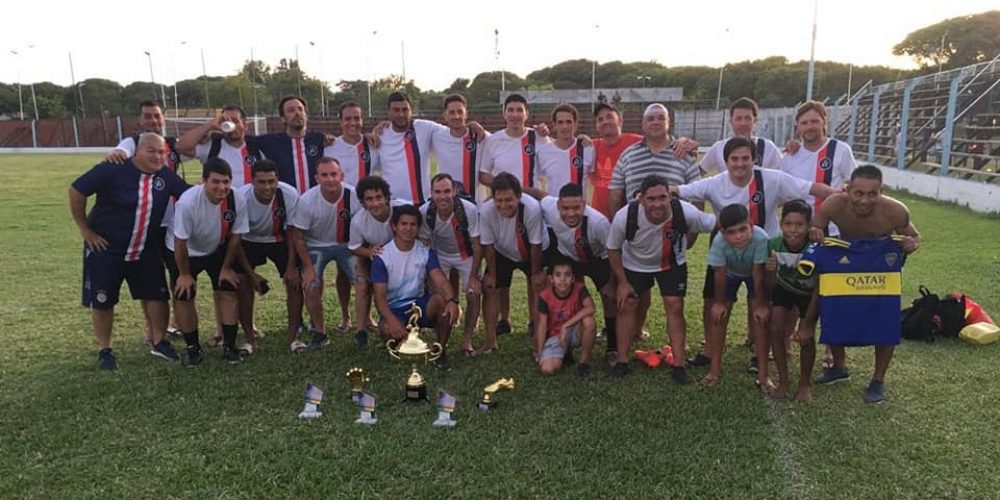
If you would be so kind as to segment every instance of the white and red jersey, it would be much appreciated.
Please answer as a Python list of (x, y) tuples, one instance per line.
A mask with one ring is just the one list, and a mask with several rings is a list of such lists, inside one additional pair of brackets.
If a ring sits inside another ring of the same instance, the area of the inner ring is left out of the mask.
[(540, 180), (544, 179), (546, 190), (550, 196), (558, 196), (560, 188), (565, 185), (571, 183), (582, 185), (585, 196), (587, 192), (586, 180), (588, 175), (594, 171), (595, 155), (593, 146), (584, 146), (579, 140), (575, 139), (568, 149), (559, 148), (552, 142), (538, 146), (537, 157), (538, 167), (535, 172), (536, 180), (534, 184), (536, 187), (541, 185)]
[(383, 130), (379, 148), (381, 176), (389, 183), (392, 193), (400, 198), (409, 199), (418, 204), (430, 197), (430, 160), (432, 137), (436, 130), (446, 127), (435, 122), (417, 119), (412, 120), (408, 128), (402, 132), (397, 132), (390, 127)]
[(550, 231), (549, 245), (552, 246), (552, 236), (554, 236), (559, 253), (577, 262), (584, 263), (593, 263), (607, 258), (606, 244), (610, 231), (610, 223), (604, 215), (590, 206), (586, 206), (580, 223), (574, 227), (570, 227), (561, 219), (558, 208), (558, 198), (551, 196), (547, 196), (540, 201), (540, 205), (545, 225)]
[[(782, 156), (780, 149), (769, 139), (758, 137), (751, 137), (749, 140), (755, 144), (756, 152), (753, 165), (765, 168), (772, 169), (777, 169)], [(723, 139), (713, 144), (702, 158), (699, 166), (704, 173), (711, 174), (725, 172), (727, 168), (724, 156), (724, 148), (729, 139)]]
[(354, 186), (362, 179), (372, 174), (380, 165), (379, 149), (372, 146), (363, 134), (360, 141), (355, 144), (348, 143), (343, 136), (337, 137), (334, 143), (323, 150), (323, 156), (335, 158), (339, 163), (344, 174), (343, 182)]
[[(476, 136), (469, 130), (461, 137), (454, 137), (451, 133), (450, 128), (435, 129), (432, 145), (433, 153), (437, 158), (438, 173), (448, 173), (456, 183), (460, 183), (463, 190), (471, 195), (477, 192), (479, 167), (483, 152), (484, 138)], [(486, 138), (491, 134), (486, 133)]]
[(217, 157), (225, 160), (232, 170), (232, 181), (231, 186), (235, 189), (252, 183), (252, 167), (255, 162), (262, 158), (262, 154), (255, 148), (248, 146), (246, 142), (238, 147), (230, 144), (220, 137), (216, 137), (211, 140), (197, 144), (195, 151), (196, 158), (204, 164), (210, 157)]
[(303, 194), (299, 200), (294, 216), (290, 221), (290, 225), (302, 231), (305, 243), (312, 248), (347, 244), (350, 240), (351, 223), (354, 216), (362, 210), (362, 205), (357, 196), (355, 187), (344, 182), (339, 198), (331, 202), (322, 195), (321, 186), (315, 186)]
[[(630, 271), (648, 273), (667, 271), (686, 264), (687, 232), (709, 232), (716, 226), (716, 216), (699, 210), (689, 203), (679, 200), (671, 200), (672, 216), (660, 224), (653, 224), (646, 218), (645, 209), (639, 202), (632, 202), (621, 208), (614, 216), (607, 244), (608, 250), (621, 250), (623, 266)], [(629, 238), (629, 210), (634, 210), (634, 234)]]
[(502, 172), (510, 173), (519, 179), (523, 186), (534, 187), (535, 172), (537, 168), (537, 150), (539, 146), (549, 142), (548, 138), (537, 135), (533, 129), (527, 128), (520, 137), (511, 137), (506, 130), (498, 131), (486, 139), (482, 145), (483, 153), (481, 160), (480, 171), (495, 176)]
[[(816, 151), (810, 151), (803, 146), (798, 149), (795, 153), (784, 156), (779, 163), (780, 170), (798, 178), (814, 182), (825, 184), (838, 189), (849, 180), (851, 174), (857, 165), (850, 147), (847, 143), (834, 139), (829, 139)], [(805, 200), (813, 207), (814, 213), (818, 212), (822, 202), (809, 195)]]
[(518, 208), (513, 217), (507, 218), (502, 216), (496, 208), (494, 200), (490, 199), (481, 206), (480, 213), (480, 239), (482, 245), (493, 245), (496, 252), (515, 262), (525, 262), (530, 260), (530, 245), (542, 245), (545, 241), (544, 230), (540, 207), (535, 199), (526, 194), (522, 194)]
[(779, 214), (781, 202), (796, 199), (806, 199), (809, 195), (812, 186), (812, 182), (797, 178), (781, 171), (755, 167), (749, 183), (745, 186), (737, 186), (731, 179), (728, 171), (687, 184), (678, 186), (678, 192), (681, 198), (691, 201), (707, 201), (711, 203), (716, 213), (729, 204), (739, 204), (748, 207), (751, 222), (763, 228), (771, 237), (780, 233)]
[[(232, 190), (219, 204), (214, 204), (207, 198), (203, 185), (195, 185), (183, 193), (175, 205), (175, 213), (169, 231), (176, 238), (187, 241), (188, 256), (195, 257), (210, 255), (223, 245), (231, 234), (242, 235), (249, 232), (246, 202), (245, 197), (237, 196)], [(175, 239), (168, 236), (166, 240), (167, 246), (171, 251), (175, 250)]]
[(411, 203), (405, 200), (393, 199), (390, 203), (390, 211), (385, 221), (378, 221), (367, 209), (361, 208), (352, 219), (350, 226), (350, 237), (347, 245), (350, 250), (355, 250), (364, 246), (370, 247), (383, 245), (392, 240), (393, 236), (390, 224), (393, 207)]
[[(473, 239), (480, 237), (478, 208), (476, 204), (458, 197), (454, 197), (455, 208), (447, 218), (441, 218), (432, 199), (418, 207), (423, 216), (424, 222), (420, 227), (419, 238), (429, 242), (431, 247), (440, 255), (464, 259), (473, 257)], [(461, 215), (457, 212), (461, 204)]]
[(238, 196), (242, 196), (246, 202), (249, 231), (242, 238), (247, 241), (258, 243), (265, 243), (286, 242), (286, 230), (297, 211), (299, 196), (296, 189), (292, 186), (279, 181), (275, 194), (269, 202), (265, 203), (261, 202), (254, 193), (254, 187), (251, 183), (236, 189)]

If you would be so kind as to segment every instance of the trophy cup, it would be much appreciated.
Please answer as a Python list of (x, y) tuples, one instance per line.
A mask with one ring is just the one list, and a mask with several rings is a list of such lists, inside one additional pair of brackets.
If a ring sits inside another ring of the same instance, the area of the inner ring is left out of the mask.
[(377, 423), (378, 419), (375, 413), (377, 398), (373, 395), (362, 390), (358, 398), (358, 405), (360, 412), (360, 417), (353, 422), (356, 424), (363, 424), (372, 425)]
[(346, 374), (347, 378), (352, 385), (351, 394), (350, 396), (352, 401), (358, 404), (360, 395), (364, 389), (364, 385), (371, 380), (366, 373), (365, 375), (363, 368), (355, 367), (349, 370)]
[(308, 384), (305, 392), (305, 403), (303, 411), (297, 416), (301, 419), (313, 419), (322, 416), (319, 406), (323, 397), (323, 391), (319, 388), (311, 384)]
[(432, 425), (439, 427), (453, 427), (458, 423), (453, 417), (453, 413), (455, 409), (457, 398), (443, 390), (439, 390), (437, 402), (438, 416)]
[(497, 403), (493, 397), (498, 390), (515, 389), (515, 380), (512, 378), (502, 378), (485, 387), (483, 396), (478, 406), (480, 410), (489, 411), (496, 407)]
[(412, 371), (406, 382), (405, 401), (412, 404), (425, 403), (427, 399), (425, 379), (418, 372), (418, 365), (436, 360), (444, 351), (441, 345), (435, 342), (430, 347), (423, 341), (419, 337), (420, 328), (417, 324), (422, 314), (421, 308), (414, 304), (410, 308), (410, 317), (407, 325), (408, 335), (405, 341), (391, 339), (386, 342), (386, 347), (390, 355), (396, 359), (411, 365)]

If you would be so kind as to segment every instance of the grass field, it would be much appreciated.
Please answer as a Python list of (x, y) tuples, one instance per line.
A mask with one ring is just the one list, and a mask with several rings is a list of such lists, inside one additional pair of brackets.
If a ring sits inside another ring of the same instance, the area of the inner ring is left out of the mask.
[[(407, 369), (376, 348), (356, 354), (346, 336), (336, 336), (326, 350), (293, 357), (284, 347), (281, 291), (263, 299), (257, 323), (269, 333), (258, 354), (235, 368), (222, 363), (214, 350), (198, 370), (158, 361), (146, 354), (138, 306), (127, 299), (119, 306), (114, 340), (121, 366), (115, 374), (98, 371), (88, 312), (79, 306), (80, 238), (67, 212), (67, 185), (97, 159), (88, 156), (0, 156), (4, 184), (0, 206), (0, 339), (0, 498), (372, 498), (666, 498), (996, 498), (1000, 493), (999, 383), (1000, 346), (975, 347), (956, 341), (902, 344), (887, 378), (889, 402), (873, 408), (860, 400), (874, 363), (870, 348), (849, 350), (852, 382), (814, 389), (815, 402), (808, 406), (762, 399), (743, 370), (749, 354), (741, 346), (744, 314), (735, 312), (722, 383), (713, 389), (673, 386), (667, 372), (633, 365), (633, 375), (622, 381), (607, 380), (603, 365), (592, 382), (579, 382), (573, 370), (546, 380), (537, 375), (523, 331), (501, 338), (501, 351), (486, 358), (466, 359), (451, 345), (454, 369), (446, 375), (424, 368), (431, 393), (443, 387), (460, 397), (456, 429), (433, 429), (434, 409), (399, 404)], [(922, 283), (940, 293), (964, 290), (1000, 319), (1000, 219), (901, 195), (924, 237), (921, 250), (910, 259), (903, 279), (908, 302)], [(349, 400), (345, 371), (361, 365), (374, 377), (369, 389), (380, 397), (379, 423), (373, 427), (352, 424), (358, 413)], [(701, 240), (691, 254), (691, 288), (686, 310), (691, 347), (702, 338), (700, 290), (706, 244)], [(507, 375), (517, 379), (517, 389), (501, 393), (499, 410), (485, 415), (474, 408), (482, 386)], [(326, 389), (325, 416), (315, 421), (297, 420), (307, 381)], [(661, 306), (654, 305), (649, 324), (655, 346), (666, 340)], [(526, 317), (522, 280), (514, 291), (515, 318)], [(202, 331), (209, 331), (208, 304), (202, 301)], [(329, 299), (330, 325), (338, 321), (336, 305)]]

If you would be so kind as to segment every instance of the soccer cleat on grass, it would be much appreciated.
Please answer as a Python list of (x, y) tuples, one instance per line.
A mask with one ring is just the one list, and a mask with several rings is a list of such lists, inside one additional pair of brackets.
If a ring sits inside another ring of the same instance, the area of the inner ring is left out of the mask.
[(671, 377), (674, 382), (679, 385), (689, 385), (692, 381), (684, 367), (672, 367), (671, 373)]
[(885, 390), (884, 383), (878, 380), (872, 379), (865, 391), (864, 396), (864, 402), (872, 404), (880, 404), (885, 402)]
[(850, 381), (850, 373), (846, 369), (835, 367), (823, 369), (820, 375), (814, 379), (814, 383), (818, 385), (825, 385)]
[(169, 340), (164, 338), (158, 343), (153, 346), (150, 351), (150, 355), (169, 361), (179, 361), (180, 357)]
[(592, 371), (588, 363), (581, 363), (577, 367), (577, 373), (580, 378), (584, 380), (590, 380), (592, 377)]
[(202, 350), (200, 346), (187, 346), (187, 355), (184, 361), (184, 365), (189, 368), (193, 368), (201, 364), (203, 357)]
[(496, 328), (496, 334), (501, 335), (510, 334), (512, 330), (511, 324), (506, 320), (502, 319), (498, 321)]
[(711, 359), (707, 356), (702, 353), (698, 353), (698, 354), (688, 359), (687, 362), (688, 365), (697, 367), (706, 366), (710, 365)]
[(316, 351), (330, 343), (329, 337), (325, 333), (318, 331), (314, 330), (310, 330), (311, 338), (308, 344), (308, 351)]
[(629, 375), (631, 371), (628, 363), (617, 363), (611, 368), (610, 375), (612, 378), (619, 379), (623, 378)]
[(755, 374), (759, 372), (758, 358), (756, 356), (752, 356), (748, 364), (747, 369), (747, 373)]
[(242, 362), (242, 358), (237, 350), (233, 348), (229, 347), (224, 347), (222, 357), (223, 361), (227, 362), (228, 364), (233, 365), (238, 364)]
[(112, 371), (118, 368), (118, 362), (116, 357), (113, 353), (111, 348), (105, 348), (98, 351), (98, 365), (100, 369)]
[(359, 330), (354, 337), (354, 345), (356, 349), (361, 350), (366, 349), (368, 340), (368, 334), (367, 330)]
[(451, 371), (451, 365), (448, 359), (446, 354), (442, 353), (434, 362), (434, 368), (440, 371)]

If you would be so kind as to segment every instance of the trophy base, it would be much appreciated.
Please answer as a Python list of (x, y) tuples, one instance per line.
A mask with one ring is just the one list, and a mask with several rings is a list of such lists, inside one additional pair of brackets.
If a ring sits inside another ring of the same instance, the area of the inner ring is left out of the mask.
[(453, 427), (457, 425), (457, 421), (447, 418), (443, 419), (439, 418), (433, 422), (433, 426), (438, 427)]
[(406, 403), (415, 405), (428, 403), (427, 392), (426, 385), (416, 386), (411, 386), (407, 385), (405, 393), (405, 401)]
[(495, 401), (488, 401), (490, 402), (481, 401), (478, 406), (479, 409), (483, 411), (491, 411), (496, 408), (498, 403)]
[(378, 418), (371, 412), (366, 412), (362, 411), (359, 418), (354, 421), (355, 424), (360, 424), (373, 425), (378, 422)]
[(322, 416), (322, 412), (316, 411), (302, 411), (298, 416), (298, 418), (303, 419), (313, 419), (318, 418)]

